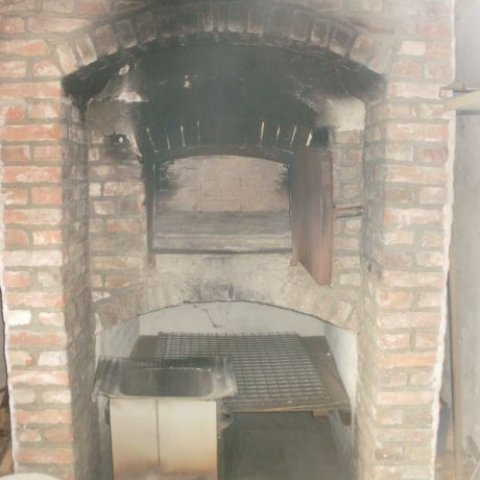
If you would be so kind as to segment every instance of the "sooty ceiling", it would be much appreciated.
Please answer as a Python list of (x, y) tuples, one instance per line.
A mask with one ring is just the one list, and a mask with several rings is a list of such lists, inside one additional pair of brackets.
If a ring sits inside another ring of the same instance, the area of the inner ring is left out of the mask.
[[(206, 45), (172, 46), (168, 48), (148, 49), (118, 55), (86, 68), (67, 78), (65, 88), (78, 99), (84, 102), (105, 90), (112, 82), (137, 93), (140, 101), (133, 110), (142, 138), (139, 143), (149, 142), (147, 151), (158, 152), (200, 145), (259, 143), (259, 139), (264, 146), (290, 150), (305, 143), (309, 138), (320, 139), (324, 138), (318, 128), (328, 126), (328, 119), (323, 118), (324, 106), (327, 98), (357, 97), (363, 99), (376, 94), (381, 83), (381, 77), (360, 66), (329, 52), (317, 52), (315, 56), (297, 50), (267, 46), (245, 46), (220, 43)], [(122, 77), (126, 64), (130, 73)]]

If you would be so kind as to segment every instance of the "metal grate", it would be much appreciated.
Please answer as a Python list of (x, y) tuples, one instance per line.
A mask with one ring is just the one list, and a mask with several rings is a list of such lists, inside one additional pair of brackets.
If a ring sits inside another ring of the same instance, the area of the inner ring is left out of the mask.
[(237, 397), (224, 401), (234, 412), (313, 409), (328, 403), (331, 399), (319, 375), (302, 344), (299, 336), (292, 334), (258, 335), (211, 335), (205, 334), (173, 333), (175, 334), (159, 334), (154, 356), (159, 359), (167, 359), (223, 355), (229, 356), (232, 360), (238, 391)]

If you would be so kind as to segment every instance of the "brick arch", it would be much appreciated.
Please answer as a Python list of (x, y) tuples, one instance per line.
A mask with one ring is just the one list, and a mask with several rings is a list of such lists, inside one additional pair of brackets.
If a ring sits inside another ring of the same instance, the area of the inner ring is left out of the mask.
[(141, 49), (167, 46), (171, 44), (185, 44), (224, 38), (235, 44), (294, 47), (313, 55), (320, 52), (331, 52), (345, 61), (353, 62), (381, 75), (387, 72), (393, 46), (374, 38), (370, 33), (360, 30), (347, 21), (301, 6), (271, 2), (265, 5), (249, 0), (241, 0), (234, 2), (200, 0), (194, 3), (185, 2), (179, 7), (153, 5), (128, 14), (108, 19), (88, 28), (75, 31), (68, 40), (58, 44), (54, 50), (64, 75), (69, 75), (80, 69), (113, 57), (117, 54)]
[[(290, 266), (288, 255), (244, 255), (239, 258), (234, 256), (205, 258), (173, 255), (162, 257), (161, 265), (148, 271), (141, 285), (136, 292), (123, 292), (95, 304), (96, 320), (105, 328), (129, 320), (140, 314), (180, 305), (184, 303), (197, 303), (231, 301), (243, 301), (273, 306), (312, 316), (342, 328), (356, 331), (359, 317), (358, 307), (355, 301), (338, 289), (318, 285), (301, 265)], [(205, 269), (205, 262), (210, 268)]]

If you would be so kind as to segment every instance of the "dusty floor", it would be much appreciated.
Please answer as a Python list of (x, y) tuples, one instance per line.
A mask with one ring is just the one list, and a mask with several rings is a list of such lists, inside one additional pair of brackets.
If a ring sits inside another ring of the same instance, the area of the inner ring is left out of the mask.
[(480, 479), (480, 470), (474, 473), (475, 469), (479, 467), (480, 457), (477, 446), (470, 448), (468, 452), (463, 450), (460, 459), (459, 457), (460, 465), (458, 475), (456, 473), (454, 436), (452, 424), (447, 434), (446, 445), (445, 449), (441, 455), (437, 455), (436, 462), (436, 480), (476, 480)]
[(269, 414), (261, 413), (259, 414), (237, 414), (232, 425), (225, 431), (225, 480), (349, 480), (339, 465), (328, 420), (325, 416), (315, 418), (309, 413), (275, 413)]
[[(328, 420), (324, 417), (313, 418), (309, 413), (284, 413), (280, 414), (237, 414), (234, 422), (225, 433), (225, 480), (350, 480), (347, 475), (339, 466)], [(436, 457), (436, 479), (441, 480), (456, 480), (455, 476), (452, 431), (448, 435), (447, 446), (443, 455)], [(471, 464), (465, 466), (465, 478), (469, 479), (472, 468)]]
[[(339, 466), (330, 427), (326, 417), (313, 418), (310, 413), (289, 413), (263, 414), (237, 414), (234, 422), (225, 432), (225, 480), (350, 480), (347, 474)], [(13, 472), (11, 454), (8, 409), (8, 403), (3, 401), (0, 407), (0, 477)], [(455, 475), (452, 431), (448, 433), (447, 447), (443, 455), (436, 457), (436, 480), (456, 480)], [(466, 461), (464, 478), (469, 479), (473, 468), (472, 461)]]
[(5, 392), (0, 392), (1, 401), (0, 402), (0, 476), (9, 474), (13, 472), (11, 444), (10, 419), (8, 396)]

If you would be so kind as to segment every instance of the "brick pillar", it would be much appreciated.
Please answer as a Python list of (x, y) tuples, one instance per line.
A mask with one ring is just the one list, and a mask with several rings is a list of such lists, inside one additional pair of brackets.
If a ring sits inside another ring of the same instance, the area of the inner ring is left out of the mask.
[(411, 35), (402, 42), (393, 62), (385, 96), (369, 107), (365, 157), (366, 205), (367, 215), (364, 228), (364, 319), (359, 328), (358, 439), (357, 437), (359, 479), (407, 479), (424, 480), (434, 478), (434, 460), (446, 309), (446, 281), (451, 214), (452, 154), (449, 150), (450, 118), (443, 110), (439, 96), (439, 87), (449, 83), (452, 77), (451, 26), (453, 1), (430, 2), (426, 0), (415, 2), (416, 15), (410, 25)]
[[(363, 180), (362, 163), (363, 141), (363, 128), (356, 130), (335, 130), (331, 144), (331, 148), (334, 162), (334, 201), (336, 208), (359, 206), (363, 204)], [(360, 264), (361, 213), (357, 216), (336, 218), (334, 224), (334, 273), (332, 286), (336, 289), (344, 289), (348, 295), (352, 290), (355, 294), (354, 299), (357, 300), (362, 280)]]
[(68, 479), (72, 474), (73, 451), (68, 363), (66, 352), (69, 339), (65, 328), (66, 298), (63, 280), (65, 260), (65, 253), (62, 244), (65, 238), (63, 201), (64, 195), (63, 147), (57, 143), (65, 136), (66, 130), (62, 115), (61, 87), (59, 82), (33, 82), (23, 79), (18, 83), (3, 83), (0, 88), (6, 123), (1, 130), (3, 171), (4, 233), (5, 248), (4, 255), (5, 269), (3, 275), (5, 321), (7, 333), (7, 355), (13, 424), (14, 461), (17, 467), (52, 472)]
[(68, 105), (66, 117), (68, 126), (68, 138), (64, 145), (63, 178), (62, 184), (63, 190), (63, 283), (65, 303), (65, 325), (68, 342), (67, 348), (71, 399), (75, 470), (75, 479), (94, 479), (93, 470), (95, 466), (97, 446), (96, 425), (96, 414), (93, 407), (91, 395), (95, 371), (95, 324), (93, 316), (90, 286), (89, 251), (89, 219), (88, 200), (89, 196), (88, 153), (87, 137), (85, 127), (85, 119), (75, 106)]
[[(90, 256), (93, 310), (98, 330), (110, 327), (118, 323), (135, 318), (144, 308), (143, 302), (147, 254), (147, 232), (145, 202), (145, 190), (142, 165), (138, 155), (130, 148), (117, 150), (109, 141), (108, 135), (94, 135), (89, 161), (90, 195)], [(109, 109), (109, 101), (104, 108)]]
[(4, 243), (2, 281), (6, 330), (6, 354), (8, 366), (13, 434), (13, 455), (16, 470), (47, 472), (64, 479), (78, 478), (89, 478), (88, 468), (92, 463), (88, 453), (93, 441), (85, 433), (92, 424), (90, 412), (90, 392), (93, 370), (93, 330), (90, 321), (86, 250), (88, 234), (85, 138), (79, 113), (63, 95), (61, 81), (63, 75), (52, 45), (46, 37), (77, 28), (86, 22), (81, 20), (35, 18), (40, 4), (25, 2), (5, 2), (0, 5), (0, 117), (4, 121), (0, 125), (1, 159), (3, 170), (2, 197), (3, 203)]

